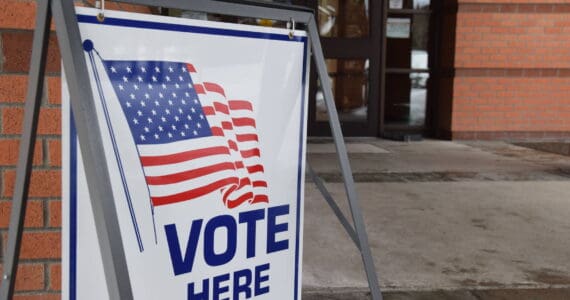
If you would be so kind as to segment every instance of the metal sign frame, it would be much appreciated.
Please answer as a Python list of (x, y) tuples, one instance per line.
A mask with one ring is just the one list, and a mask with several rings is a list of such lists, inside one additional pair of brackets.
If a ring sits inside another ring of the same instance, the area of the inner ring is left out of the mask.
[[(101, 129), (95, 114), (95, 105), (84, 55), (73, 0), (37, 0), (38, 4), (21, 142), (17, 168), (15, 189), (13, 195), (7, 246), (4, 263), (4, 271), (0, 292), (0, 300), (7, 300), (13, 297), (27, 201), (41, 99), (43, 94), (47, 49), (52, 15), (54, 20), (64, 67), (67, 77), (72, 109), (85, 168), (89, 191), (101, 253), (103, 257), (103, 266), (110, 299), (133, 300), (132, 291), (113, 198), (106, 196), (113, 195), (101, 138)], [(297, 23), (305, 24), (311, 46), (312, 53), (324, 94), (331, 129), (352, 217), (354, 227), (339, 208), (322, 181), (308, 165), (309, 174), (360, 252), (367, 277), (372, 299), (381, 300), (382, 296), (355, 187), (351, 168), (334, 100), (319, 36), (316, 20), (312, 11), (304, 7), (243, 0), (236, 1), (196, 0), (115, 0), (119, 2), (151, 6), (157, 6), (242, 17), (263, 18), (287, 22), (293, 20)]]

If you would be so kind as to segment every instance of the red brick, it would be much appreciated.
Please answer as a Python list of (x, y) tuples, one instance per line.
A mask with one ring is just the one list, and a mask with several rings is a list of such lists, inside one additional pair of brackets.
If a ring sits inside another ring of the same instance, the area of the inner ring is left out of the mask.
[(0, 75), (0, 103), (22, 103), (25, 101), (27, 85), (27, 76), (19, 75)]
[[(52, 231), (40, 231), (28, 232), (24, 231), (22, 238), (22, 243), (20, 253), (20, 259), (61, 259), (61, 233)], [(6, 243), (7, 237), (6, 232), (3, 236), (3, 239)]]
[[(30, 67), (30, 60), (32, 48), (33, 31), (10, 31), (1, 33), (2, 43), (2, 50), (4, 57), (3, 72), (28, 72)], [(51, 34), (49, 39), (48, 52), (46, 64), (46, 71), (52, 73), (61, 72), (60, 54), (57, 41), (55, 34)]]
[[(42, 108), (40, 112), (38, 127), (38, 134), (50, 134), (54, 135), (61, 134), (61, 111), (57, 108)], [(24, 109), (19, 107), (6, 107), (2, 109), (2, 133), (7, 134), (21, 134), (22, 128), (22, 123), (24, 115)]]
[(35, 1), (9, 0), (2, 0), (0, 3), (0, 28), (21, 29), (30, 29), (34, 27), (35, 23), (36, 5)]
[[(556, 26), (567, 22), (567, 14), (557, 10), (562, 6), (555, 7), (551, 5), (541, 6), (536, 10), (534, 6), (525, 6), (515, 14), (507, 13), (502, 9), (513, 5), (507, 5), (499, 10), (493, 9), (500, 6), (495, 5), (492, 10), (483, 10), (481, 4), (470, 4), (468, 6), (478, 7), (482, 9), (461, 10), (457, 15), (456, 44), (456, 67), (481, 68), (508, 68), (513, 67), (536, 68), (570, 67), (570, 52), (562, 50), (568, 48), (561, 46), (570, 43), (570, 38), (565, 31), (569, 26)], [(474, 55), (479, 52), (485, 54), (495, 54), (499, 53), (504, 55)], [(460, 7), (467, 5), (462, 3)], [(570, 7), (567, 3), (564, 7)], [(459, 49), (470, 49), (465, 51)]]
[(36, 294), (16, 295), (14, 296), (14, 300), (61, 300), (61, 295), (58, 293), (53, 293), (47, 294), (48, 293), (43, 293), (41, 294)]
[[(16, 166), (19, 156), (19, 141), (14, 139), (0, 139), (0, 166)], [(41, 165), (43, 161), (43, 148), (40, 140), (36, 140), (34, 151), (33, 165)]]
[(61, 208), (62, 202), (58, 200), (56, 201), (50, 201), (48, 205), (49, 209), (49, 219), (48, 226), (51, 227), (61, 227), (62, 217), (61, 218), (62, 210), (62, 206)]
[[(43, 201), (34, 200), (30, 200), (27, 204), (25, 220), (24, 225), (29, 228), (36, 228), (44, 226), (44, 218)], [(12, 201), (0, 201), (0, 228), (8, 228), (10, 219), (11, 207)]]
[(54, 140), (48, 140), (48, 164), (51, 166), (61, 166), (61, 162), (62, 158), (61, 149), (62, 145), (61, 144), (61, 140), (57, 140), (53, 139)]
[[(560, 72), (550, 69), (541, 69), (537, 72), (506, 72), (504, 77), (455, 77), (455, 89), (453, 99), (454, 103), (452, 113), (453, 118), (452, 131), (457, 132), (477, 132), (476, 138), (497, 138), (502, 136), (498, 132), (534, 131), (549, 132), (547, 131), (563, 132), (570, 131), (570, 124), (562, 121), (567, 119), (570, 115), (565, 115), (567, 111), (565, 108), (570, 107), (570, 100), (564, 90), (570, 83), (570, 77), (557, 77)], [(494, 132), (487, 134), (478, 134), (483, 131)]]
[(54, 291), (61, 291), (61, 264), (57, 263), (58, 264), (51, 264), (49, 267), (49, 290)]
[[(45, 286), (44, 265), (39, 263), (21, 263), (18, 267), (15, 286), (15, 291), (28, 291), (43, 290)], [(0, 267), (0, 271), (4, 271), (1, 265)]]
[(53, 104), (60, 104), (61, 102), (61, 78), (59, 77), (47, 77), (47, 82), (48, 82), (47, 86), (48, 90), (48, 103)]
[(151, 13), (151, 11), (149, 7), (140, 5), (129, 4), (112, 2), (108, 2), (106, 5), (106, 8), (111, 9), (125, 11), (137, 13)]
[[(57, 170), (33, 170), (30, 183), (29, 197), (61, 197), (61, 171)], [(11, 197), (13, 193), (15, 178), (15, 170), (5, 170), (2, 177), (3, 185), (2, 195), (5, 197)]]

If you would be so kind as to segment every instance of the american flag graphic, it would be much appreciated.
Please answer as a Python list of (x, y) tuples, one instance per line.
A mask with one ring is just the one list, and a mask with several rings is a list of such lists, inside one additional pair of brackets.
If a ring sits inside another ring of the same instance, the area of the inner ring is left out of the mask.
[(268, 202), (267, 183), (264, 177), (264, 167), (262, 163), (253, 105), (248, 100), (228, 100), (222, 86), (209, 82), (200, 82), (195, 67), (188, 63), (156, 61), (102, 61), (119, 101), (138, 151), (150, 196), (151, 202), (154, 207), (198, 199), (216, 192), (227, 208), (234, 208), (246, 203), (250, 204)]

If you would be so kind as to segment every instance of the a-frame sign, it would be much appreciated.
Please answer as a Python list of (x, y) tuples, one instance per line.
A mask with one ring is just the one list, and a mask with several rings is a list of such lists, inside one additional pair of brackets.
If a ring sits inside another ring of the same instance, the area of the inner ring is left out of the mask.
[[(133, 293), (118, 220), (112, 185), (101, 134), (103, 130), (96, 115), (97, 107), (84, 51), (93, 51), (93, 44), (82, 42), (76, 11), (72, 0), (38, 0), (37, 17), (25, 110), (25, 118), (11, 215), (0, 300), (10, 299), (13, 294), (24, 220), (40, 104), (43, 91), (48, 39), (52, 16), (55, 22), (79, 145), (92, 208), (108, 294), (111, 299), (133, 299)], [(309, 174), (355, 243), (361, 254), (371, 293), (372, 299), (382, 299), (378, 281), (371, 254), (344, 141), (321, 46), (316, 21), (312, 12), (306, 8), (253, 1), (171, 0), (118, 0), (121, 2), (243, 17), (262, 18), (300, 24), (304, 24), (310, 47), (306, 52), (312, 54), (322, 86), (330, 123), (342, 173), (354, 228), (341, 212), (318, 176), (309, 168)]]

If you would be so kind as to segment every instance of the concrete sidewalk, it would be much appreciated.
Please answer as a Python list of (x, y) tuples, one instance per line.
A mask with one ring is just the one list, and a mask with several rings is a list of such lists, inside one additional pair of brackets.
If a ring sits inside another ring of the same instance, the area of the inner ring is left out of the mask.
[[(349, 151), (375, 262), (386, 299), (570, 299), (570, 157), (541, 152), (500, 142), (461, 143), (438, 141), (404, 143), (379, 140), (350, 140)], [(307, 181), (305, 208), (305, 237), (303, 278), (305, 299), (367, 299), (367, 284), (359, 253), (314, 185)], [(343, 210), (349, 216), (341, 177), (331, 143), (315, 141), (309, 145), (308, 161), (327, 182), (328, 187)]]

